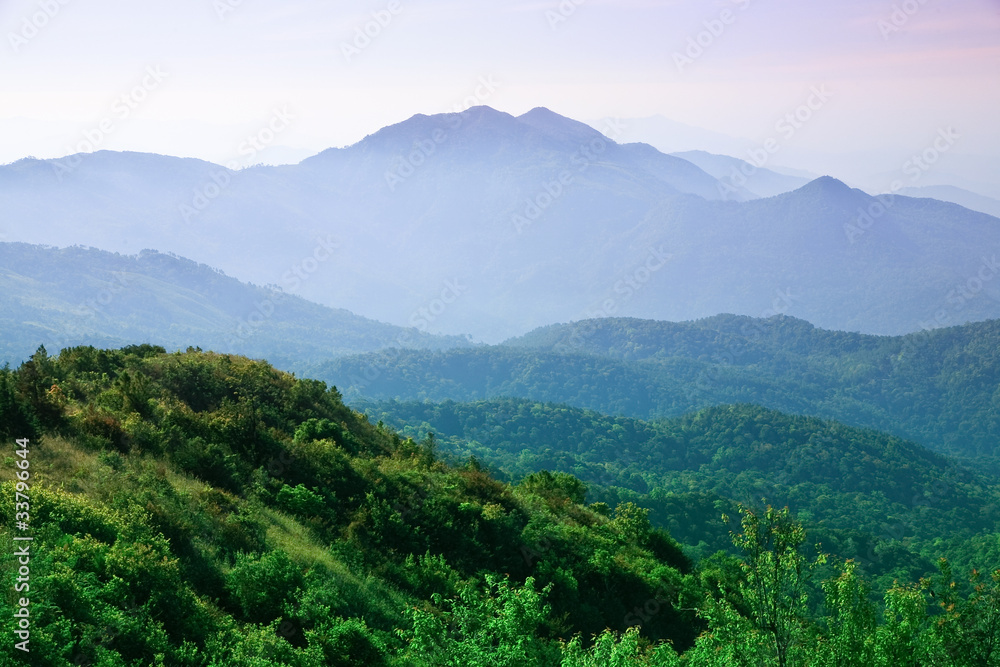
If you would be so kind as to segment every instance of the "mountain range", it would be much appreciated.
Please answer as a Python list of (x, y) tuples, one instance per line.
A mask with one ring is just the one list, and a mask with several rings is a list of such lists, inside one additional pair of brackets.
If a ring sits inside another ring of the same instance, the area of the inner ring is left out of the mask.
[(709, 169), (643, 144), (620, 144), (595, 129), (540, 107), (517, 117), (484, 106), (460, 113), (416, 116), (381, 130), (346, 148), (330, 149), (296, 165), (229, 170), (207, 162), (148, 154), (100, 152), (54, 160), (26, 159), (0, 168), (0, 226), (9, 241), (80, 244), (133, 255), (146, 248), (175, 253), (254, 284), (273, 285), (322, 304), (429, 333), (467, 334), (493, 343), (552, 322), (621, 315), (680, 321), (728, 312), (756, 316), (783, 312), (826, 328), (891, 335), (1000, 316), (1000, 281), (993, 280), (1000, 233), (998, 219), (950, 203), (899, 196), (875, 198), (826, 176), (764, 200), (756, 197), (799, 184), (793, 177), (761, 171), (753, 183), (738, 185), (700, 157), (688, 156)]
[[(492, 664), (628, 665), (735, 664), (770, 623), (759, 583), (779, 599), (810, 664), (905, 664), (918, 637), (928, 664), (992, 664), (979, 648), (998, 645), (997, 602), (1000, 554), (1000, 219), (980, 211), (991, 203), (956, 189), (910, 190), (873, 197), (838, 180), (767, 168), (747, 149), (751, 161), (699, 151), (668, 154), (624, 138), (613, 123), (594, 129), (540, 107), (518, 117), (477, 106), (462, 113), (412, 117), (345, 148), (327, 150), (296, 165), (232, 170), (203, 161), (134, 153), (101, 152), (48, 161), (28, 159), (0, 167), (0, 267), (0, 436), (20, 446), (8, 457), (32, 483), (30, 525), (44, 549), (31, 552), (32, 585), (52, 595), (31, 608), (33, 654), (63, 664)], [(29, 530), (28, 512), (0, 524), (0, 535)], [(18, 564), (8, 558), (0, 568), (11, 579)]]

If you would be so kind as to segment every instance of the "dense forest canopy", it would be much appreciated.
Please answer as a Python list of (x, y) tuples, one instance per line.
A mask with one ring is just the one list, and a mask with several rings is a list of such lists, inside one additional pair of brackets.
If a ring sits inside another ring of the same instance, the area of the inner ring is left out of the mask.
[[(996, 665), (1000, 659), (1000, 572), (961, 569), (935, 557), (937, 575), (895, 582), (876, 593), (857, 565), (815, 549), (797, 516), (771, 507), (733, 506), (732, 553), (716, 553), (694, 563), (668, 531), (653, 525), (650, 510), (633, 501), (590, 501), (586, 482), (564, 471), (533, 470), (512, 484), (495, 480), (476, 457), (448, 464), (438, 437), (408, 438), (344, 405), (336, 388), (276, 371), (265, 362), (192, 350), (171, 354), (149, 345), (120, 349), (70, 348), (51, 358), (42, 348), (19, 368), (0, 370), (0, 434), (10, 445), (5, 466), (30, 471), (32, 553), (30, 653), (18, 652), (9, 639), (1, 650), (5, 661), (36, 665), (762, 665)], [(784, 419), (808, 438), (838, 426), (739, 407), (661, 425), (633, 425), (668, 441), (684, 428), (703, 431), (691, 449), (694, 460), (712, 450), (710, 438)], [(885, 472), (909, 455), (915, 484), (949, 462), (906, 443), (873, 434), (855, 445), (886, 458)], [(987, 488), (971, 477), (956, 488), (956, 512)], [(2, 527), (5, 541), (22, 531), (9, 512)], [(0, 610), (12, 630), (15, 600), (7, 595)], [(539, 424), (549, 408), (526, 407)], [(5, 558), (5, 578), (13, 580), (17, 564)], [(14, 499), (15, 482), (6, 482), (4, 496)], [(552, 428), (570, 429), (580, 413)], [(749, 464), (737, 457), (716, 466)], [(986, 554), (991, 536), (976, 544)]]
[(339, 385), (349, 397), (466, 402), (499, 397), (514, 397), (558, 403), (642, 419), (673, 418), (704, 407), (737, 403), (753, 403), (784, 412), (835, 419), (849, 425), (876, 429), (919, 443), (933, 450), (976, 459), (977, 466), (992, 460), (995, 471), (1000, 439), (1000, 320), (930, 330), (899, 337), (882, 337), (819, 329), (802, 320), (781, 316), (764, 319), (724, 315), (693, 322), (679, 323), (613, 318), (546, 327), (502, 345), (465, 350), (376, 353), (331, 361), (312, 370), (313, 375)]

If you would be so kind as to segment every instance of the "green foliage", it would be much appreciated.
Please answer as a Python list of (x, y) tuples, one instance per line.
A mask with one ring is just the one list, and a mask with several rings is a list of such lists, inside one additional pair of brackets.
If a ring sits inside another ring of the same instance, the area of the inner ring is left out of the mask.
[[(812, 443), (811, 456), (826, 460), (836, 449), (814, 436), (828, 424), (740, 407), (709, 411), (671, 425), (612, 424), (610, 434), (641, 462), (628, 462), (621, 474), (689, 489), (682, 494), (649, 485), (653, 509), (641, 505), (635, 490), (595, 485), (575, 473), (611, 463), (588, 460), (582, 444), (576, 464), (554, 471), (527, 470), (516, 487), (497, 481), (474, 457), (455, 467), (422, 430), (423, 441), (406, 438), (346, 407), (335, 389), (277, 372), (263, 362), (193, 350), (178, 355), (140, 346), (121, 350), (67, 349), (54, 359), (41, 350), (17, 371), (0, 371), (0, 399), (38, 421), (31, 454), (32, 652), (26, 659), (5, 643), (0, 661), (37, 665), (356, 665), (855, 665), (995, 665), (1000, 655), (1000, 572), (955, 579), (951, 562), (941, 562), (938, 576), (889, 588), (880, 608), (867, 601), (871, 585), (853, 562), (829, 572), (801, 555), (805, 529), (789, 510), (744, 508), (735, 544), (742, 557), (718, 554), (694, 564), (664, 528), (731, 505), (718, 495), (733, 462), (747, 461), (773, 472), (779, 443)], [(838, 462), (867, 451), (863, 464), (877, 470), (908, 451), (906, 444), (851, 431), (835, 442), (851, 449)], [(579, 414), (561, 407), (515, 405), (536, 426), (559, 414), (559, 429), (575, 429)], [(965, 543), (956, 530), (941, 545), (966, 548), (966, 561), (997, 548), (986, 532)], [(952, 511), (987, 495), (972, 482), (957, 482), (947, 493)], [(658, 450), (662, 460), (685, 461), (706, 476), (655, 477)], [(825, 617), (807, 600), (809, 575), (827, 572)], [(937, 459), (913, 457), (906, 482), (920, 485)], [(627, 429), (652, 435), (659, 450), (639, 448)], [(797, 480), (788, 489), (807, 487), (809, 462), (800, 460)], [(0, 539), (9, 540), (15, 529), (12, 511), (0, 525)], [(0, 563), (2, 576), (11, 581), (19, 564), (10, 558)], [(699, 478), (717, 481), (711, 493), (697, 493)], [(13, 620), (11, 599), (0, 600), (0, 616)], [(840, 504), (826, 481), (816, 496)], [(609, 502), (582, 503), (596, 488)], [(937, 500), (916, 510), (932, 518)], [(598, 432), (583, 428), (578, 439), (584, 444)], [(0, 494), (13, 500), (14, 483), (5, 483)], [(861, 504), (875, 513), (893, 505)]]
[(739, 587), (742, 599), (749, 609), (755, 626), (754, 631), (765, 640), (768, 653), (779, 667), (792, 664), (793, 646), (802, 642), (807, 605), (806, 579), (808, 564), (799, 550), (806, 537), (802, 527), (791, 519), (787, 508), (779, 511), (769, 506), (761, 514), (741, 507), (743, 533), (734, 536), (733, 542), (743, 553), (744, 578)]
[(551, 611), (543, 602), (549, 589), (536, 590), (534, 580), (529, 577), (522, 586), (511, 586), (508, 581), (487, 574), (482, 591), (472, 586), (462, 587), (457, 598), (444, 599), (439, 595), (434, 596), (434, 607), (430, 609), (412, 608), (413, 632), (402, 633), (407, 645), (406, 660), (415, 665), (444, 665), (458, 667), (518, 667), (522, 665), (550, 664), (557, 654), (558, 649), (540, 639), (536, 633)]
[(543, 328), (500, 346), (434, 352), (410, 350), (392, 356), (376, 353), (334, 360), (318, 368), (315, 375), (348, 388), (372, 365), (381, 369), (379, 376), (364, 384), (360, 392), (366, 398), (470, 402), (504, 396), (571, 405), (604, 413), (646, 419), (677, 417), (707, 407), (749, 402), (784, 412), (834, 419), (856, 427), (874, 428), (921, 444), (933, 450), (969, 457), (996, 457), (1000, 423), (995, 380), (1000, 374), (1000, 319), (891, 337), (817, 329), (805, 321), (779, 315), (768, 319), (723, 315), (692, 322), (676, 323), (620, 318), (592, 320)]
[(212, 658), (207, 667), (227, 667), (231, 665), (239, 665), (249, 667), (322, 667), (327, 664), (324, 660), (323, 652), (319, 646), (313, 645), (301, 649), (294, 646), (282, 635), (282, 624), (276, 620), (268, 625), (246, 625), (237, 630), (231, 629), (212, 638), (206, 646), (205, 653)]
[(6, 366), (0, 369), (0, 437), (6, 440), (17, 438), (35, 438), (39, 430), (37, 419), (28, 402), (16, 389), (16, 375)]
[[(911, 443), (886, 435), (813, 418), (788, 415), (749, 405), (721, 406), (662, 422), (647, 422), (519, 399), (499, 399), (468, 404), (387, 402), (363, 405), (369, 414), (418, 439), (428, 430), (436, 432), (444, 454), (460, 459), (474, 455), (502, 474), (542, 489), (560, 474), (571, 474), (586, 486), (588, 499), (612, 506), (629, 501), (648, 508), (651, 523), (692, 548), (687, 553), (702, 557), (732, 546), (718, 517), (720, 512), (735, 513), (737, 503), (758, 505), (763, 496), (774, 504), (788, 505), (832, 554), (855, 560), (884, 587), (896, 578), (914, 580), (934, 570), (933, 559), (945, 552), (964, 567), (986, 568), (1000, 556), (989, 537), (1000, 523), (1000, 489), (986, 476)], [(952, 543), (942, 552), (941, 536), (947, 536)]]
[(875, 663), (876, 610), (870, 599), (870, 587), (861, 577), (854, 561), (846, 561), (840, 575), (823, 583), (827, 611), (826, 624), (827, 640), (823, 646), (823, 664), (833, 667), (846, 667), (856, 665), (871, 665)]
[(519, 486), (527, 492), (536, 494), (555, 502), (559, 501), (582, 504), (586, 496), (586, 486), (574, 476), (560, 472), (551, 473), (545, 469), (527, 476), (522, 480)]
[(294, 487), (283, 485), (276, 498), (277, 505), (290, 513), (305, 517), (319, 516), (326, 506), (322, 497), (300, 484)]
[(283, 550), (273, 550), (259, 557), (241, 554), (237, 556), (235, 565), (227, 577), (227, 584), (240, 608), (244, 619), (256, 623), (268, 623), (280, 617), (285, 604), (293, 600), (296, 595), (304, 586), (304, 578), (299, 566), (293, 562)]
[(387, 656), (388, 650), (384, 641), (374, 635), (363, 619), (352, 618), (348, 619), (337, 617), (323, 619), (314, 629), (306, 631), (306, 638), (310, 646), (318, 646), (322, 652), (323, 658), (322, 664), (329, 667), (351, 667), (358, 665), (377, 667), (387, 664)]
[(564, 648), (560, 667), (679, 667), (683, 663), (670, 645), (665, 644), (650, 650), (644, 648), (637, 628), (631, 628), (620, 636), (610, 631), (603, 632), (594, 639), (593, 646), (588, 650), (583, 647), (580, 638), (576, 637)]

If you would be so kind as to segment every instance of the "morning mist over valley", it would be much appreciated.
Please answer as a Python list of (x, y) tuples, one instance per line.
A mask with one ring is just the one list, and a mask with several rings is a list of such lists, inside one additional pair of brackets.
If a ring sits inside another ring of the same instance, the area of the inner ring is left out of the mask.
[(5, 453), (0, 665), (141, 665), (800, 666), (1000, 665), (1000, 103), (1000, 6), (990, 0), (814, 3), (569, 0), (546, 2), (365, 1), (346, 8), (312, 1), (184, 0), (168, 4), (13, 0), (0, 8), (0, 430)]

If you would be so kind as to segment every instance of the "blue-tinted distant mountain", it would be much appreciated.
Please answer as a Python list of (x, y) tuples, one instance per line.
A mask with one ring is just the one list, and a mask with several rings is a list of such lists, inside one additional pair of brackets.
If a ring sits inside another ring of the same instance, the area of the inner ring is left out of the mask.
[(714, 177), (736, 189), (742, 188), (759, 197), (770, 197), (797, 189), (808, 183), (811, 179), (800, 176), (793, 176), (780, 173), (764, 167), (758, 167), (744, 160), (724, 155), (716, 155), (699, 150), (674, 153), (673, 155), (689, 161)]
[[(454, 176), (490, 178), (516, 170), (526, 175), (552, 167), (551, 178), (557, 181), (561, 171), (567, 171), (581, 184), (599, 180), (603, 190), (619, 190), (632, 197), (643, 193), (636, 188), (654, 188), (659, 195), (686, 193), (709, 199), (721, 199), (716, 180), (688, 162), (659, 152), (652, 148), (619, 145), (587, 125), (564, 117), (544, 108), (536, 108), (518, 117), (480, 105), (464, 112), (428, 116), (419, 114), (401, 123), (382, 129), (349, 148), (328, 150), (303, 162), (301, 166), (330, 175), (346, 170), (355, 175), (371, 168), (371, 159), (378, 159), (379, 169), (372, 170), (378, 187), (394, 192), (409, 180), (411, 168), (422, 184), (431, 175), (440, 191)], [(529, 184), (545, 193), (544, 182)], [(464, 175), (455, 166), (473, 171)]]
[[(102, 152), (61, 161), (26, 160), (0, 168), (0, 225), (8, 240), (64, 245), (81, 244), (134, 254), (147, 247), (168, 250), (256, 284), (277, 284), (311, 300), (395, 324), (495, 341), (550, 323), (611, 314), (680, 321), (728, 312), (757, 316), (781, 311), (829, 328), (889, 334), (915, 331), (934, 319), (934, 326), (1000, 317), (1000, 280), (994, 280), (990, 262), (1000, 249), (998, 219), (935, 200), (896, 197), (887, 210), (880, 201), (827, 177), (772, 198), (741, 202), (721, 200), (724, 184), (687, 160), (661, 153), (647, 144), (618, 144), (589, 127), (540, 107), (518, 117), (482, 106), (461, 113), (417, 116), (374, 133), (351, 147), (328, 150), (297, 165), (249, 168), (235, 173), (206, 162), (143, 154)], [(310, 259), (326, 244), (335, 246), (325, 262)], [(308, 269), (291, 290), (290, 271)]]
[(968, 209), (986, 213), (995, 217), (1000, 217), (1000, 200), (985, 196), (959, 187), (944, 185), (929, 185), (917, 187), (908, 187), (900, 190), (899, 194), (917, 198), (931, 198), (958, 204)]
[(365, 319), (342, 309), (331, 309), (273, 289), (244, 284), (209, 267), (175, 256), (145, 250), (137, 256), (126, 256), (78, 246), (60, 249), (15, 243), (0, 243), (0, 363), (20, 364), (43, 343), (51, 354), (63, 347), (85, 344), (116, 347), (150, 342), (174, 349), (192, 346), (271, 359), (281, 367), (294, 369), (341, 355), (392, 347), (445, 349), (470, 345), (465, 338), (434, 336)]

